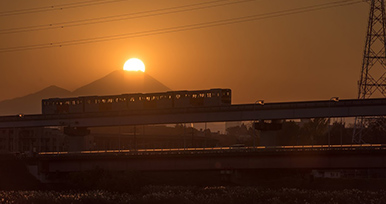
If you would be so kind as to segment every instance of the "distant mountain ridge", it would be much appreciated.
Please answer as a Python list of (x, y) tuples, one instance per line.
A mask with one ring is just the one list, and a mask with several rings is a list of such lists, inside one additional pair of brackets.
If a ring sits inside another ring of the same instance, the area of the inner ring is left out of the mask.
[(113, 95), (127, 93), (140, 93), (163, 92), (170, 91), (171, 89), (167, 87), (146, 73), (142, 72), (132, 72), (121, 70), (117, 70), (101, 78), (77, 89), (73, 91), (73, 94), (77, 96), (98, 95)]
[(13, 99), (5, 100), (0, 102), (0, 115), (13, 115), (21, 113), (26, 114), (35, 114), (40, 113), (41, 107), (41, 99), (46, 98), (64, 97), (68, 97), (73, 96), (71, 92), (65, 89), (52, 85), (38, 92), (21, 97), (18, 97)]
[(112, 72), (106, 76), (92, 82), (77, 89), (72, 92), (62, 88), (53, 85), (34, 93), (24, 96), (6, 100), (0, 102), (0, 115), (14, 115), (22, 113), (25, 114), (41, 114), (41, 100), (47, 98), (56, 98), (73, 97), (93, 95), (115, 95), (127, 93), (139, 93), (162, 92), (170, 91), (171, 89), (167, 87), (146, 73), (140, 72), (130, 72), (122, 70), (118, 70)]

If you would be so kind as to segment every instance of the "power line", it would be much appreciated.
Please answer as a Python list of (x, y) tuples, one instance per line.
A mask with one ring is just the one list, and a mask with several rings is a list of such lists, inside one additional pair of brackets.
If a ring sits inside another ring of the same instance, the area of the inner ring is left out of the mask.
[(130, 38), (140, 37), (163, 34), (206, 28), (211, 27), (227, 25), (246, 22), (259, 20), (263, 20), (273, 18), (304, 13), (322, 10), (339, 7), (347, 6), (356, 4), (364, 2), (361, 0), (344, 0), (342, 1), (338, 1), (316, 5), (298, 8), (279, 11), (267, 13), (227, 19), (195, 24), (158, 29), (146, 31), (123, 34), (100, 37), (66, 41), (52, 43), (48, 43), (38, 44), (26, 46), (10, 47), (6, 48), (0, 48), (0, 53), (8, 52), (21, 51), (41, 49), (76, 45), (94, 43), (114, 40), (118, 40)]
[(59, 10), (76, 8), (81, 7), (92, 6), (119, 2), (124, 1), (128, 1), (126, 0), (89, 0), (91, 1), (86, 1), (74, 3), (56, 5), (40, 7), (32, 8), (28, 9), (24, 9), (8, 11), (0, 12), (0, 17), (11, 16), (25, 14), (37, 13), (44, 12)]
[[(148, 17), (184, 12), (197, 10), (217, 7), (230, 5), (254, 1), (257, 0), (244, 0), (227, 2), (219, 4), (214, 4), (215, 3), (223, 2), (229, 0), (217, 0), (213, 1), (186, 5), (182, 6), (159, 9), (152, 10), (134, 13), (103, 17), (64, 22), (52, 24), (39, 25), (33, 26), (14, 28), (0, 30), (0, 34), (11, 34), (25, 32), (37, 31), (55, 29), (60, 29), (69, 27), (89, 25), (92, 24), (105, 23), (109, 22), (118, 21)], [(209, 5), (213, 4), (215, 5)]]

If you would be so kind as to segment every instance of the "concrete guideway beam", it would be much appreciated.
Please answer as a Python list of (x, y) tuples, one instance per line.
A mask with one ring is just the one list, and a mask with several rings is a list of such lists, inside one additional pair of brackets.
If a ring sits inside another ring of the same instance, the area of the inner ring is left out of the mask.
[(38, 127), (51, 126), (93, 127), (108, 126), (135, 125), (158, 124), (192, 123), (209, 122), (243, 121), (264, 120), (291, 119), (314, 118), (341, 117), (374, 116), (386, 116), (386, 99), (366, 99), (360, 100), (320, 101), (297, 102), (279, 103), (265, 103), (264, 105), (256, 104), (246, 104), (216, 107), (179, 108), (175, 109), (142, 110), (130, 111), (86, 113), (47, 115), (33, 115), (11, 116), (0, 117), (0, 128)]

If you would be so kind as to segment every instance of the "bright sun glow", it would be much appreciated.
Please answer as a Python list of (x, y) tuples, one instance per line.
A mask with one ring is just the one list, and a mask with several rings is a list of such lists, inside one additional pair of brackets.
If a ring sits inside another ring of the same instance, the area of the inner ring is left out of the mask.
[(143, 62), (139, 59), (135, 58), (130, 58), (132, 59), (127, 60), (124, 65), (123, 68), (124, 70), (129, 71), (140, 71), (145, 72), (145, 66)]

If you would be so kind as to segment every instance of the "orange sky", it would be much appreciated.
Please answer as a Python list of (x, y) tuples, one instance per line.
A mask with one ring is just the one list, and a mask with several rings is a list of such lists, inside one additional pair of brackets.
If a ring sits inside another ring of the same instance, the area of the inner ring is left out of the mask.
[[(235, 0), (207, 1), (153, 0), (138, 1), (130, 0), (98, 5), (69, 8), (53, 11), (4, 16), (6, 11), (63, 5), (89, 1), (36, 0), (32, 1), (12, 0), (0, 1), (0, 101), (38, 91), (50, 85), (56, 85), (71, 91), (104, 76), (117, 69), (121, 69), (126, 60), (133, 57), (141, 58), (146, 65), (146, 72), (173, 90), (181, 90), (219, 88), (231, 88), (233, 92), (233, 103), (252, 103), (260, 98), (266, 101), (327, 100), (333, 96), (344, 98), (356, 98), (366, 30), (369, 5), (365, 3), (310, 12), (205, 28), (100, 42), (43, 49), (28, 50), (13, 52), (1, 52), (6, 48), (39, 44), (46, 44), (65, 41), (74, 42), (81, 39), (109, 36), (153, 30), (184, 26), (209, 22), (288, 10), (332, 2), (338, 0), (255, 0), (215, 7), (208, 6), (239, 1)], [(6, 29), (40, 25), (60, 25), (65, 22), (136, 13), (149, 16), (125, 20), (47, 30), (7, 34), (1, 33)], [(157, 15), (147, 11), (174, 7), (180, 9), (187, 5), (213, 2), (204, 9)], [(104, 3), (109, 0), (99, 0)]]

